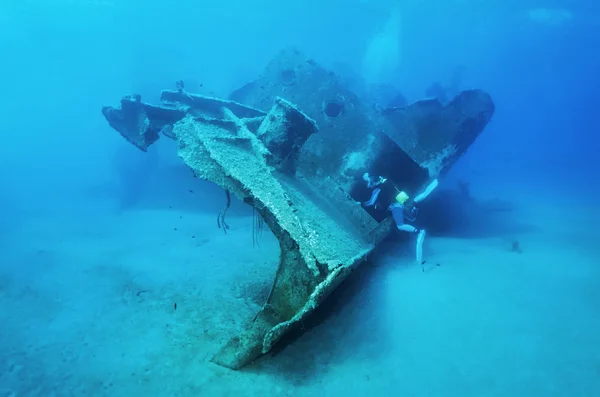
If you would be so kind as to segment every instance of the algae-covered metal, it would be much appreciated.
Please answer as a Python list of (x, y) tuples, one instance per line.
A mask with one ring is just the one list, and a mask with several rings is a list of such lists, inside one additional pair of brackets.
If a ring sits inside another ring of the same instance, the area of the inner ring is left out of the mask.
[(366, 212), (359, 202), (364, 198), (362, 174), (366, 172), (386, 176), (411, 195), (447, 170), (481, 132), (493, 114), (494, 108), (490, 97), (482, 91), (465, 91), (444, 107), (436, 100), (420, 101), (406, 107), (382, 110), (363, 102), (334, 75), (295, 50), (286, 50), (273, 60), (260, 78), (236, 91), (226, 100), (191, 94), (182, 89), (162, 91), (160, 106), (144, 103), (139, 96), (124, 97), (119, 108), (104, 107), (102, 111), (110, 125), (140, 150), (145, 150), (162, 134), (178, 141), (179, 155), (198, 177), (214, 182), (255, 208), (280, 243), (280, 262), (268, 300), (262, 309), (239, 335), (233, 338), (216, 353), (212, 361), (224, 367), (238, 369), (270, 350), (281, 337), (317, 307), (356, 266), (364, 262), (366, 257), (393, 229), (393, 221), (389, 216)]

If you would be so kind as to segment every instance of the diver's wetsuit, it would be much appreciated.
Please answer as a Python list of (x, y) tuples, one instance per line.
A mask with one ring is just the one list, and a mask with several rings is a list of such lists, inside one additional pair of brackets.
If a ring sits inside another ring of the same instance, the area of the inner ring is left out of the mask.
[(404, 223), (405, 218), (410, 221), (414, 221), (416, 217), (416, 213), (414, 207), (410, 207), (410, 211), (406, 210), (406, 206), (396, 201), (396, 198), (399, 193), (399, 191), (391, 181), (385, 179), (381, 182), (374, 183), (366, 178), (365, 179), (370, 187), (375, 187), (372, 193), (370, 200), (363, 204), (367, 207), (375, 206), (375, 208), (380, 207), (386, 208), (391, 211), (393, 217), (399, 230), (414, 233), (418, 232), (419, 230), (412, 226)]
[(412, 222), (416, 219), (416, 210), (414, 206), (409, 210), (406, 209), (405, 205), (398, 203), (392, 203), (388, 208), (391, 212), (394, 219), (399, 230), (404, 231), (411, 233), (418, 233), (419, 229), (411, 225), (403, 223), (405, 219), (406, 219)]
[(369, 188), (374, 188), (370, 200), (363, 204), (367, 207), (373, 206), (377, 207), (378, 203), (390, 210), (395, 221), (398, 230), (417, 234), (416, 247), (416, 258), (417, 262), (423, 265), (423, 245), (426, 233), (425, 229), (419, 229), (409, 224), (404, 223), (405, 219), (412, 222), (416, 219), (417, 213), (417, 209), (411, 203), (418, 203), (425, 199), (438, 185), (437, 178), (430, 182), (423, 192), (419, 194), (411, 200), (406, 193), (398, 190), (393, 184), (385, 179), (380, 177), (378, 182), (371, 179), (368, 173), (362, 176)]
[(363, 204), (367, 207), (373, 206), (378, 207), (387, 207), (396, 200), (393, 200), (398, 193), (392, 182), (385, 180), (383, 182), (369, 183), (369, 187), (374, 187), (370, 200)]

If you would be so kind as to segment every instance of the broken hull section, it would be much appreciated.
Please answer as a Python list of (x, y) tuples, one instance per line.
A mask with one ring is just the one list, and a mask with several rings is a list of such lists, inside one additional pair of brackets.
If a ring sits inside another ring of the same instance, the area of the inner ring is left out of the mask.
[(178, 154), (199, 178), (212, 181), (254, 207), (280, 242), (280, 261), (268, 300), (258, 314), (249, 320), (245, 328), (221, 348), (212, 359), (214, 363), (232, 369), (239, 369), (270, 350), (280, 338), (312, 312), (394, 228), (394, 222), (386, 211), (367, 211), (360, 204), (368, 194), (361, 176), (366, 172), (385, 176), (411, 195), (447, 171), (483, 130), (495, 109), (489, 95), (479, 90), (464, 92), (444, 107), (436, 101), (419, 101), (401, 108), (380, 109), (363, 102), (333, 74), (295, 50), (285, 50), (273, 60), (258, 79), (236, 91), (228, 100), (192, 94), (182, 89), (162, 91), (161, 105), (146, 104), (136, 95), (122, 98), (120, 108), (104, 107), (102, 112), (110, 125), (132, 144), (144, 151), (162, 135), (178, 141)]

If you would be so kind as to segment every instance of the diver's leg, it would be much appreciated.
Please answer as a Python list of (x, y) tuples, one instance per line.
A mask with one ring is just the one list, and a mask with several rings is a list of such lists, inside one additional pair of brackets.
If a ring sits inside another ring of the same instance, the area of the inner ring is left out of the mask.
[(416, 260), (418, 264), (423, 264), (423, 245), (426, 234), (426, 231), (423, 229), (418, 229), (408, 224), (403, 224), (401, 225), (397, 225), (398, 230), (404, 231), (410, 233), (418, 233), (416, 243)]
[(425, 190), (414, 198), (414, 202), (417, 203), (421, 202), (423, 200), (428, 197), (431, 193), (438, 185), (439, 184), (437, 179), (434, 179), (426, 188)]
[(404, 205), (396, 203), (389, 206), (388, 208), (391, 212), (395, 222), (398, 230), (411, 233), (414, 233), (418, 231), (415, 227), (404, 223), (405, 214), (404, 213)]
[(416, 244), (416, 259), (419, 264), (423, 264), (423, 247), (424, 239), (426, 235), (426, 231), (423, 229), (419, 231)]
[(407, 224), (403, 224), (401, 225), (397, 225), (398, 230), (410, 233), (415, 233), (419, 230), (418, 229), (411, 225)]
[(381, 189), (379, 188), (377, 188), (373, 190), (371, 197), (368, 201), (364, 203), (364, 206), (369, 207), (369, 206), (373, 206), (376, 202), (380, 193)]
[(395, 221), (398, 230), (410, 233), (418, 233), (417, 237), (416, 248), (416, 258), (418, 263), (422, 265), (422, 250), (424, 239), (426, 234), (425, 230), (417, 228), (411, 225), (404, 223), (404, 209), (403, 205), (396, 203), (397, 204), (392, 204), (389, 208)]

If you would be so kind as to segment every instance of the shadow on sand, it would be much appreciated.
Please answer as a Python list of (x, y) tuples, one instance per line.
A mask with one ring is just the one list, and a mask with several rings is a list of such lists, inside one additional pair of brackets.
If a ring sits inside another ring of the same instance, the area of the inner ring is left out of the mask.
[(430, 197), (419, 206), (419, 214), (416, 227), (424, 228), (432, 235), (459, 238), (478, 238), (501, 237), (509, 235), (535, 232), (538, 228), (533, 225), (522, 222), (519, 218), (519, 210), (510, 202), (496, 198), (489, 200), (478, 200), (458, 190), (440, 190)]
[[(268, 373), (278, 377), (282, 376), (293, 386), (309, 385), (327, 374), (330, 369), (338, 367), (345, 362), (356, 360), (370, 362), (384, 356), (388, 351), (389, 343), (386, 339), (390, 336), (383, 321), (385, 316), (375, 310), (383, 299), (380, 285), (390, 267), (377, 265), (395, 243), (392, 239), (380, 246), (372, 255), (369, 261), (353, 271), (304, 322), (283, 337), (270, 352), (242, 371), (252, 373)], [(357, 375), (369, 377), (369, 374)]]
[[(400, 242), (409, 238), (403, 233), (395, 233), (372, 254), (369, 262), (359, 267), (299, 326), (284, 337), (271, 352), (243, 371), (250, 372), (271, 373), (275, 376), (283, 376), (294, 386), (306, 385), (325, 375), (332, 368), (345, 361), (356, 359), (368, 362), (384, 355), (389, 345), (385, 340), (389, 335), (382, 321), (382, 315), (377, 313), (377, 302), (382, 302), (380, 283), (390, 269), (386, 266), (376, 266), (384, 262), (381, 258)], [(534, 232), (537, 227), (519, 222), (517, 210), (508, 203), (498, 200), (481, 202), (463, 197), (460, 191), (441, 191), (420, 207), (418, 226), (426, 228), (433, 235), (460, 238), (504, 237), (515, 233)], [(424, 272), (428, 273), (438, 269), (435, 264), (425, 266)]]

